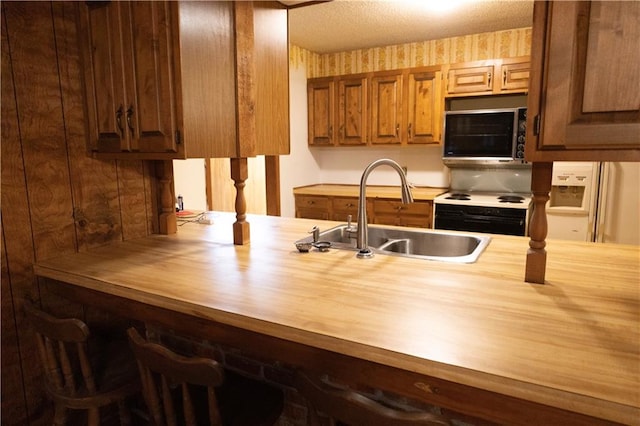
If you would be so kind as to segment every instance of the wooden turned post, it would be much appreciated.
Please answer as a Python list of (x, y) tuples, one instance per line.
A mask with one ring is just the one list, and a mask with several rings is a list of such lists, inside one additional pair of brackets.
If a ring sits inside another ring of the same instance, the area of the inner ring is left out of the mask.
[(235, 206), (236, 216), (236, 221), (233, 225), (234, 244), (239, 245), (244, 245), (250, 243), (250, 224), (246, 220), (246, 200), (244, 194), (245, 181), (248, 177), (248, 171), (247, 158), (231, 158), (231, 178), (233, 179), (236, 190)]
[(172, 234), (177, 232), (177, 223), (175, 211), (175, 202), (173, 192), (173, 166), (172, 161), (156, 161), (156, 177), (159, 183), (159, 202), (160, 206), (159, 223), (159, 234)]
[(538, 163), (534, 162), (532, 165), (532, 182), (531, 186), (533, 195), (533, 211), (529, 227), (530, 241), (526, 259), (525, 282), (544, 284), (546, 268), (546, 258), (545, 241), (548, 231), (546, 212), (546, 204), (549, 199), (549, 194), (551, 189), (552, 171), (553, 163)]

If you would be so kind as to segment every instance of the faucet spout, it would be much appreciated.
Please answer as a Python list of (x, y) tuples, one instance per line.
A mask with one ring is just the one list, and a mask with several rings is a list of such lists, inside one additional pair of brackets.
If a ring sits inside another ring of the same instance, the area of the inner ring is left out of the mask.
[(396, 170), (400, 177), (401, 181), (402, 203), (407, 204), (413, 202), (413, 197), (404, 172), (398, 163), (390, 159), (378, 159), (367, 166), (364, 171), (361, 179), (359, 191), (358, 216), (357, 223), (357, 246), (358, 252), (357, 257), (362, 258), (372, 257), (373, 253), (368, 246), (368, 224), (366, 206), (366, 184), (369, 174), (376, 168), (382, 165), (386, 165), (390, 166)]

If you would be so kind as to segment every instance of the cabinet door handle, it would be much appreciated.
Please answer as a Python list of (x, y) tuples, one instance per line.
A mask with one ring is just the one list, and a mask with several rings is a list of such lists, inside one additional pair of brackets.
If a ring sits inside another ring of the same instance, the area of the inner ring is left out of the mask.
[(408, 126), (408, 138), (410, 142), (412, 139), (412, 123), (409, 123)]
[(505, 70), (503, 70), (503, 86), (505, 86), (507, 82), (507, 71)]
[(329, 138), (332, 138), (333, 136), (333, 126), (329, 126)]
[(489, 89), (491, 86), (492, 74), (490, 71), (488, 74), (488, 85)]
[(134, 112), (133, 107), (134, 106), (130, 106), (127, 110), (126, 112), (127, 116), (126, 114), (127, 125), (131, 132), (134, 132), (134, 128), (132, 122), (132, 116)]
[(395, 132), (395, 136), (397, 137), (399, 136), (400, 124), (397, 124), (396, 127)]
[(121, 137), (123, 133), (122, 120), (123, 108), (121, 104), (115, 114), (117, 127), (120, 135)]

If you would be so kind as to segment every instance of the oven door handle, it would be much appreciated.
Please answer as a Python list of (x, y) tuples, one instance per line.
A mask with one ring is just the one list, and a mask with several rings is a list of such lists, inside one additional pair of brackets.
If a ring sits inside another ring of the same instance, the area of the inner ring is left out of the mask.
[(474, 215), (466, 213), (463, 213), (463, 220), (467, 222), (488, 223), (499, 223), (514, 224), (523, 225), (523, 219), (519, 218), (500, 217), (498, 218), (484, 216), (478, 215)]

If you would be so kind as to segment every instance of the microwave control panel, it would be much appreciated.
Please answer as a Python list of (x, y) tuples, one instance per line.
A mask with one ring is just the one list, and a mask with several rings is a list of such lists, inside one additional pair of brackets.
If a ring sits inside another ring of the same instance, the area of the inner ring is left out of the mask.
[(515, 158), (520, 159), (524, 159), (524, 157), (526, 128), (527, 108), (518, 108), (518, 116), (516, 144), (516, 149)]

